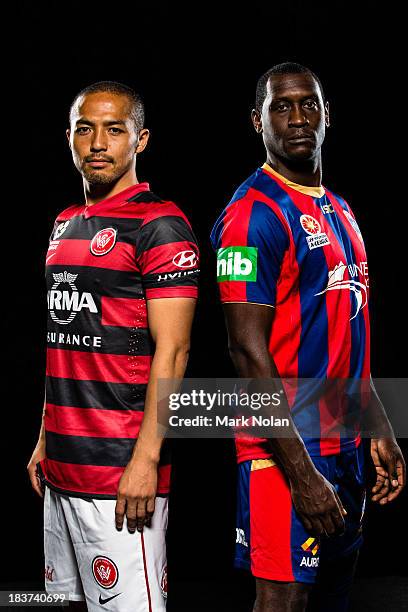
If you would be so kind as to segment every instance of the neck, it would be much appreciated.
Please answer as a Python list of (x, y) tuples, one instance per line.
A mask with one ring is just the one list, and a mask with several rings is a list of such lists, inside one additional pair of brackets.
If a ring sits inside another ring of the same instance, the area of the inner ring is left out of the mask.
[(111, 183), (103, 184), (91, 184), (85, 179), (83, 179), (84, 190), (86, 206), (90, 206), (111, 197), (132, 186), (139, 183), (135, 169), (132, 170), (123, 175), (119, 178)]
[(315, 159), (300, 162), (298, 161), (293, 162), (289, 160), (280, 158), (268, 151), (267, 159), (267, 163), (277, 172), (290, 181), (297, 184), (306, 186), (317, 187), (321, 186), (322, 174), (322, 169), (321, 152)]

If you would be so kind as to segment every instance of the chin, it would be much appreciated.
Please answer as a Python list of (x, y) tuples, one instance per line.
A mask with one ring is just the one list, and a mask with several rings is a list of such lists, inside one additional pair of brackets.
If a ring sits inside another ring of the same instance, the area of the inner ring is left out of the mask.
[(95, 171), (97, 172), (91, 172), (87, 171), (89, 172), (83, 173), (83, 175), (87, 182), (91, 185), (100, 185), (112, 183), (114, 179), (114, 176), (101, 172)]
[(316, 149), (307, 147), (298, 147), (297, 150), (286, 151), (287, 158), (291, 161), (310, 161), (316, 158)]

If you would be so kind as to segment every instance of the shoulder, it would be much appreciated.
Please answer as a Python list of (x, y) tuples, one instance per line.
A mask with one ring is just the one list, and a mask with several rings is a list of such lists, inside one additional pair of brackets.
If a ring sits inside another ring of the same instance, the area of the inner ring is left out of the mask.
[(79, 214), (83, 211), (84, 207), (83, 205), (75, 204), (66, 208), (57, 214), (56, 218), (56, 222), (60, 222), (68, 220), (75, 216)]
[(349, 204), (344, 197), (326, 188), (325, 187), (326, 195), (330, 198), (328, 199), (332, 199), (336, 200), (339, 205), (345, 212), (351, 214), (354, 218), (354, 214)]
[(154, 221), (156, 225), (162, 225), (167, 226), (172, 224), (176, 220), (190, 225), (186, 216), (182, 210), (172, 201), (163, 199), (150, 191), (144, 191), (137, 194), (134, 198), (130, 198), (122, 207), (123, 213), (132, 215), (142, 220), (141, 228)]
[(226, 240), (239, 240), (264, 236), (265, 239), (274, 237), (278, 234), (286, 237), (290, 232), (287, 222), (279, 208), (272, 202), (269, 199), (261, 197), (255, 190), (249, 189), (241, 198), (230, 202), (218, 218), (213, 228), (211, 235), (211, 241), (214, 248), (217, 248), (220, 243)]

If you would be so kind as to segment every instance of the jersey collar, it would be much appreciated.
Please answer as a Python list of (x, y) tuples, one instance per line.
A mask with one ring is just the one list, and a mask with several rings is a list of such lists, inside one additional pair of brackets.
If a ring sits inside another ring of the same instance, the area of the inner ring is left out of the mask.
[(95, 204), (88, 206), (84, 205), (84, 217), (88, 218), (96, 214), (100, 214), (103, 211), (124, 203), (139, 192), (151, 190), (148, 182), (143, 182), (131, 186), (118, 193)]
[(262, 169), (268, 173), (276, 177), (287, 185), (293, 189), (302, 193), (316, 198), (320, 198), (324, 196), (325, 190), (323, 186), (316, 187), (306, 186), (300, 185), (288, 180), (288, 179), (277, 172), (268, 164), (264, 162)]

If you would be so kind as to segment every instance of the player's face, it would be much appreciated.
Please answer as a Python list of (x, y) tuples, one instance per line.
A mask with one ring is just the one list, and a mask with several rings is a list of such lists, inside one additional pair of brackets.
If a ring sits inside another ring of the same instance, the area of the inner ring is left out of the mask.
[(301, 161), (312, 160), (319, 154), (325, 135), (325, 129), (329, 124), (328, 104), (324, 105), (319, 85), (311, 75), (306, 73), (301, 74), (273, 75), (267, 83), (267, 93), (263, 106), (261, 114), (254, 112), (253, 117), (254, 124), (257, 131), (262, 131), (266, 149), (276, 156), (293, 161)]
[(67, 134), (75, 166), (89, 184), (108, 184), (116, 181), (128, 172), (134, 171), (136, 155), (145, 148), (149, 135), (148, 130), (144, 129), (137, 131), (131, 112), (131, 104), (126, 95), (115, 94), (107, 92), (95, 92), (79, 98), (71, 115), (71, 124)]

